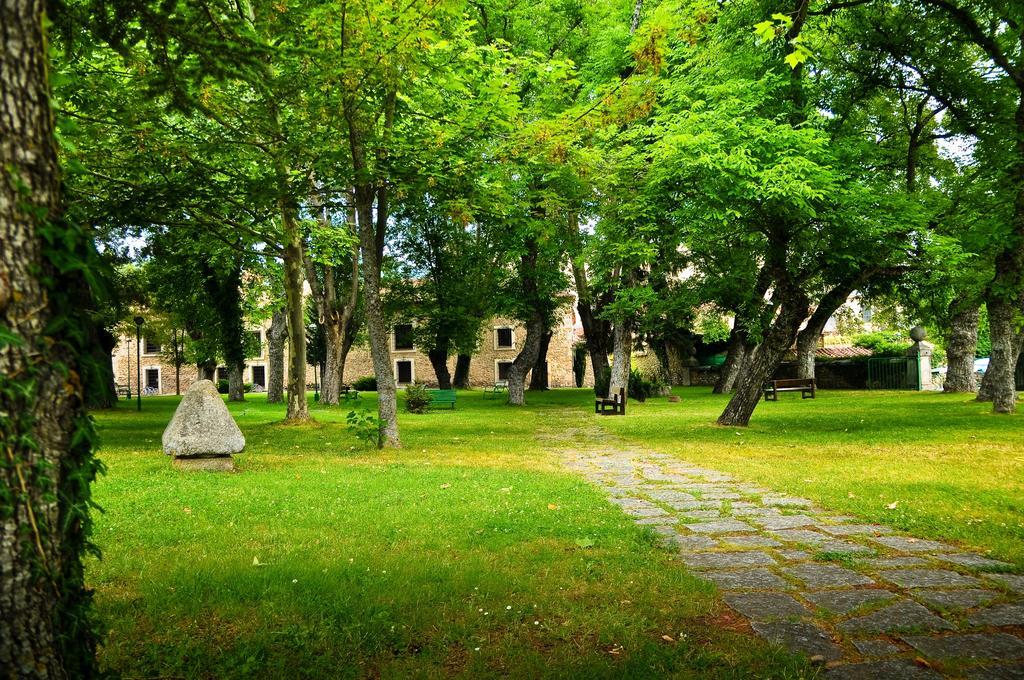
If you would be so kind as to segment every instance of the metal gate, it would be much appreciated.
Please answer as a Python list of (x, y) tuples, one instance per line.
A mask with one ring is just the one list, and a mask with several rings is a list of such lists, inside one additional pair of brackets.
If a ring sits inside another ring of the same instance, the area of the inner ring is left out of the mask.
[(868, 359), (867, 365), (868, 371), (867, 389), (886, 390), (916, 390), (920, 389), (919, 363), (916, 357), (881, 357)]

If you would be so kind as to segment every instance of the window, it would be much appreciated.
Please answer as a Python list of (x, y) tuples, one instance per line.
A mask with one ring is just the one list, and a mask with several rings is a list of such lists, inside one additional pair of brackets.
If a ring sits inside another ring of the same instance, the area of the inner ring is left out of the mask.
[(262, 387), (266, 387), (266, 370), (264, 366), (252, 366), (252, 382), (254, 385), (258, 385)]
[(398, 324), (394, 326), (394, 349), (397, 351), (408, 351), (414, 349), (413, 332), (413, 328), (412, 324)]
[(513, 328), (495, 328), (495, 349), (512, 349), (514, 346), (514, 339)]
[(159, 393), (160, 387), (160, 372), (159, 368), (145, 368), (145, 386), (147, 390), (154, 390)]
[(262, 356), (262, 336), (261, 331), (251, 331), (250, 334), (252, 339), (251, 352), (254, 356)]
[(156, 354), (160, 353), (161, 349), (161, 343), (154, 341), (148, 337), (144, 339), (144, 354)]
[(496, 361), (496, 381), (507, 381), (509, 377), (509, 371), (513, 364), (513, 361)]
[(218, 381), (223, 380), (228, 380), (228, 368), (221, 366), (217, 368), (216, 376)]
[(400, 360), (395, 362), (396, 368), (397, 383), (400, 385), (406, 385), (414, 382), (414, 362), (411, 360)]

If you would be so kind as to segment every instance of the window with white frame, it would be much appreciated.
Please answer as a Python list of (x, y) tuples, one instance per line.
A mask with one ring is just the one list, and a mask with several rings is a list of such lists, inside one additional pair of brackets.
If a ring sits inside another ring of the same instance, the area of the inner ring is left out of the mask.
[(393, 329), (393, 348), (397, 351), (410, 351), (414, 349), (413, 325), (410, 323), (403, 323), (401, 324), (396, 324)]
[(410, 359), (395, 360), (395, 367), (396, 381), (398, 385), (408, 385), (413, 383), (415, 379), (414, 361)]
[(513, 364), (513, 361), (503, 360), (497, 360), (495, 363), (495, 381), (507, 381), (509, 378), (509, 372)]
[(494, 329), (495, 335), (495, 349), (513, 349), (515, 344), (514, 330), (510, 327), (497, 327)]
[(143, 339), (144, 345), (144, 354), (150, 355), (157, 354), (161, 352), (162, 347), (161, 343), (147, 337)]
[(266, 386), (266, 370), (265, 366), (252, 366), (251, 371), (252, 381), (253, 385), (258, 385), (265, 388)]

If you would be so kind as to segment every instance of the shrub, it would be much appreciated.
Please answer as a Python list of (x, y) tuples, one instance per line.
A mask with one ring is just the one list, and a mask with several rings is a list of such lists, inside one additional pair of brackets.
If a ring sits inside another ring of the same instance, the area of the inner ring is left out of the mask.
[(375, 376), (366, 376), (359, 378), (352, 383), (353, 388), (359, 391), (377, 391), (377, 380)]
[(895, 357), (904, 356), (907, 349), (911, 346), (912, 342), (907, 334), (901, 331), (879, 331), (855, 336), (853, 346), (865, 348), (872, 351), (873, 355), (883, 357), (888, 356)]
[(585, 377), (587, 350), (585, 343), (577, 343), (573, 349), (573, 370), (575, 385), (578, 388), (582, 387)]
[(347, 427), (358, 440), (369, 446), (373, 446), (379, 449), (383, 447), (383, 422), (376, 416), (366, 411), (359, 412), (351, 411), (346, 415)]
[(660, 381), (657, 379), (649, 379), (644, 377), (640, 371), (633, 369), (630, 373), (628, 389), (627, 392), (629, 399), (635, 400), (642, 403), (648, 398), (656, 393), (660, 387)]
[(254, 387), (252, 383), (244, 383), (243, 386), (243, 392), (248, 393), (252, 392), (253, 388)]
[(411, 413), (421, 414), (426, 412), (431, 400), (431, 396), (425, 384), (418, 383), (407, 386), (405, 390), (406, 396), (406, 410)]
[(229, 385), (228, 380), (224, 379), (217, 380), (217, 391), (221, 394), (229, 394)]

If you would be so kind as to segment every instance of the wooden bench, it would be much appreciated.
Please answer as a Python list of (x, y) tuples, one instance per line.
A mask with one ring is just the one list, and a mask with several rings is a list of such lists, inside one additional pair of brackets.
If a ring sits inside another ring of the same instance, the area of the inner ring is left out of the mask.
[(115, 391), (118, 398), (123, 397), (130, 400), (132, 395), (130, 387), (123, 385), (115, 383)]
[(485, 387), (483, 391), (483, 398), (485, 399), (489, 398), (489, 395), (495, 396), (503, 392), (507, 393), (508, 389), (508, 381), (497, 381), (490, 387)]
[(343, 401), (354, 401), (360, 399), (359, 392), (347, 384), (342, 384), (340, 388), (340, 393), (342, 397)]
[(599, 398), (595, 400), (595, 413), (603, 415), (625, 415), (626, 411), (627, 397), (625, 388), (620, 388), (618, 394), (613, 394), (612, 398)]
[(456, 402), (456, 390), (430, 390), (431, 400), (429, 407), (431, 408), (446, 404), (450, 404), (450, 408), (454, 410)]
[(816, 390), (816, 384), (814, 379), (783, 379), (771, 381), (764, 386), (764, 394), (765, 400), (778, 401), (778, 392), (801, 391), (802, 399), (811, 398), (815, 398)]

